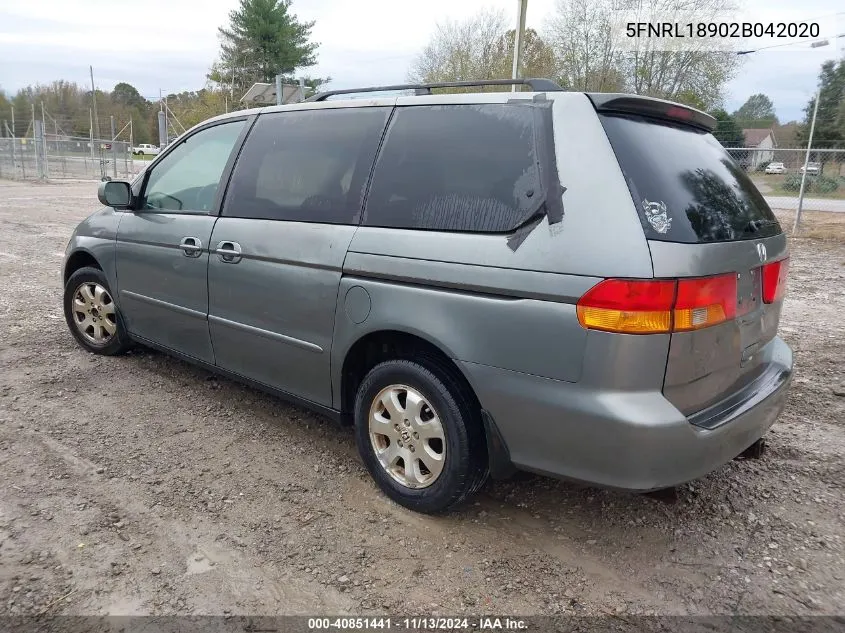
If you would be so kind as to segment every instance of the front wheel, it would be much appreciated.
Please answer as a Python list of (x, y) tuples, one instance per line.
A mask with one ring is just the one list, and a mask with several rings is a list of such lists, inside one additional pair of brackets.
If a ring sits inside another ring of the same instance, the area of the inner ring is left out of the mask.
[(85, 267), (73, 272), (65, 286), (63, 306), (67, 324), (73, 336), (83, 348), (95, 354), (108, 355), (122, 354), (132, 346), (123, 324), (120, 313), (112, 297), (105, 274), (99, 268)]
[(487, 475), (486, 447), (477, 405), (465, 387), (433, 362), (430, 367), (406, 360), (391, 360), (379, 364), (370, 371), (359, 386), (355, 406), (355, 432), (358, 449), (368, 471), (379, 486), (390, 498), (409, 509), (425, 513), (443, 512), (459, 504), (480, 487)]

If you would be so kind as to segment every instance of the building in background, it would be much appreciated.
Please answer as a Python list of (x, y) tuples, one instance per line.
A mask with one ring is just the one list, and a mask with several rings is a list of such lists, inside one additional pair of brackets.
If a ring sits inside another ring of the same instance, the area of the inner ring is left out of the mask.
[(772, 151), (777, 145), (773, 130), (769, 129), (752, 128), (752, 129), (742, 129), (745, 141), (744, 147), (757, 150), (751, 153), (749, 162), (745, 169), (752, 171), (756, 171), (758, 167), (774, 160), (774, 152)]

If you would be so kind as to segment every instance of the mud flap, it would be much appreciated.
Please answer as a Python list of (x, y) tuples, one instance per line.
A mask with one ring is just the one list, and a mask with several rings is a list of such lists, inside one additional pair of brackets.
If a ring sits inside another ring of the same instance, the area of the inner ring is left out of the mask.
[(492, 417), (486, 410), (482, 409), (481, 413), (484, 426), (486, 439), (488, 456), (490, 477), (494, 479), (506, 479), (512, 476), (517, 470), (511, 462), (509, 451), (501, 434)]

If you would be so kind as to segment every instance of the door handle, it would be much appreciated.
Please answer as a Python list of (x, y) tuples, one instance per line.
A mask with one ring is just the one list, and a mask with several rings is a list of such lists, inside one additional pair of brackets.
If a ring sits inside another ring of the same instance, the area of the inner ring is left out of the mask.
[(180, 248), (185, 256), (194, 258), (199, 257), (202, 253), (202, 243), (198, 238), (192, 237), (184, 237), (180, 242)]
[(238, 263), (241, 259), (242, 248), (237, 242), (227, 241), (222, 241), (217, 244), (215, 251), (222, 263)]

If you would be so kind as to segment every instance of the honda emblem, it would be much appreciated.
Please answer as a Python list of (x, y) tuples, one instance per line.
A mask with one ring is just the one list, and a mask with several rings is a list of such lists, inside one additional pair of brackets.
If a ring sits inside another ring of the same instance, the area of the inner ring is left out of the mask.
[(759, 258), (761, 262), (765, 262), (767, 258), (767, 252), (765, 244), (761, 243), (757, 243), (756, 247)]

